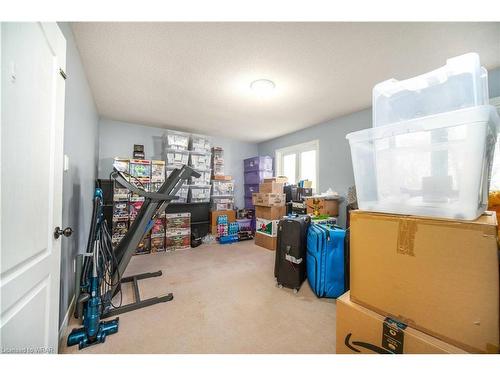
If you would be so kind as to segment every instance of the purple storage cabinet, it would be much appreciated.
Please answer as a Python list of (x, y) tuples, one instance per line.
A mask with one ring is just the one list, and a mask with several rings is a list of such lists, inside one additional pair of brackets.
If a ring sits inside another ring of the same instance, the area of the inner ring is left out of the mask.
[(258, 157), (249, 158), (244, 160), (244, 171), (246, 172), (257, 171), (262, 171), (266, 170), (268, 171), (272, 171), (273, 167), (273, 161), (272, 157), (268, 156), (256, 156)]
[(264, 178), (269, 178), (273, 177), (273, 171), (271, 170), (269, 171), (257, 171), (245, 172), (244, 175), (244, 180), (245, 184), (258, 184), (262, 182)]
[(245, 196), (248, 197), (252, 197), (253, 192), (254, 193), (258, 193), (259, 191), (259, 184), (245, 184)]
[(252, 197), (245, 197), (245, 208), (250, 209), (254, 209), (253, 200), (252, 202)]

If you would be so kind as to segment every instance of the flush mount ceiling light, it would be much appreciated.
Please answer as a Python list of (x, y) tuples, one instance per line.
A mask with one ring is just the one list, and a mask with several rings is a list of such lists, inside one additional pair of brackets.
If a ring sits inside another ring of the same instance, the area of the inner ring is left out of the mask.
[(262, 96), (267, 96), (273, 93), (273, 92), (275, 88), (275, 84), (273, 81), (266, 79), (261, 79), (253, 81), (250, 85), (250, 87), (257, 95)]

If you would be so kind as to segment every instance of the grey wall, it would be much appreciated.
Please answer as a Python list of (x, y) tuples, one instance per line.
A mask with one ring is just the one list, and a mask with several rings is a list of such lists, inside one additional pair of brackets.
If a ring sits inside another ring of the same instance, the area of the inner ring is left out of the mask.
[[(161, 138), (165, 131), (165, 129), (117, 121), (101, 118), (99, 122), (99, 163), (98, 172), (99, 178), (109, 178), (109, 175), (112, 170), (112, 164), (114, 157), (132, 157), (133, 144), (143, 144), (145, 148), (145, 157), (148, 159), (161, 159), (162, 154), (161, 149), (162, 143)], [(239, 141), (222, 137), (211, 137), (213, 146), (221, 146), (224, 150), (225, 168), (225, 174), (233, 176), (235, 183), (235, 202), (238, 207), (244, 207), (243, 170), (243, 159), (258, 155), (258, 148), (257, 144)]]
[(500, 68), (496, 68), (498, 69), (488, 71), (488, 78), (489, 94), (490, 98), (500, 97)]
[[(330, 187), (344, 197), (346, 196), (348, 187), (354, 185), (354, 179), (353, 175), (349, 145), (344, 136), (348, 133), (363, 129), (371, 126), (371, 110), (367, 109), (295, 132), (269, 141), (265, 142), (259, 144), (259, 155), (267, 155), (274, 156), (276, 149), (314, 140), (319, 140), (319, 192), (325, 191)], [(345, 204), (342, 204), (339, 220), (340, 225), (345, 225)]]
[[(355, 185), (351, 162), (350, 148), (345, 136), (351, 132), (368, 128), (372, 126), (372, 119), (371, 108), (338, 118), (268, 141), (258, 144), (259, 155), (269, 155), (274, 157), (275, 150), (281, 148), (313, 140), (319, 140), (319, 191), (325, 191), (330, 187), (345, 197), (349, 186)], [(489, 93), (491, 98), (500, 96), (500, 68), (489, 71)], [(339, 219), (340, 225), (345, 225), (345, 201), (341, 208)]]
[(58, 23), (67, 41), (66, 92), (64, 144), (64, 154), (69, 155), (69, 170), (63, 173), (63, 206), (62, 225), (72, 227), (74, 231), (73, 235), (68, 238), (62, 237), (61, 260), (61, 277), (59, 322), (62, 323), (73, 297), (74, 287), (74, 280), (73, 261), (77, 253), (85, 250), (91, 217), (94, 182), (97, 172), (98, 148), (98, 115), (91, 91), (88, 84), (70, 26), (66, 23)]

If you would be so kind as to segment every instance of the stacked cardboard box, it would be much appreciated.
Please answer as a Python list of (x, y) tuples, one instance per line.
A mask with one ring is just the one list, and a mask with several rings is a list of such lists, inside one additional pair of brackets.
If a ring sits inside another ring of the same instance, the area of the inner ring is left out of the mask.
[(276, 250), (277, 238), (277, 227), (280, 219), (286, 214), (285, 201), (285, 194), (283, 194), (283, 183), (277, 181), (273, 179), (268, 179), (267, 182), (264, 182), (259, 185), (259, 192), (252, 195), (252, 201), (255, 206), (256, 225), (255, 244), (270, 250)]
[[(244, 160), (244, 179), (245, 201), (245, 208), (254, 209), (252, 194), (258, 192), (260, 182), (263, 183), (265, 178), (272, 178), (273, 174), (273, 159), (269, 156), (258, 156), (250, 158)], [(274, 182), (278, 182), (275, 179)]]
[(191, 228), (190, 224), (191, 220), (191, 215), (188, 211), (188, 213), (173, 213), (165, 215), (166, 226), (165, 235), (165, 248), (167, 252), (186, 249), (190, 248), (191, 240)]
[[(152, 164), (151, 160), (137, 159), (131, 159), (129, 163), (130, 182), (138, 187), (147, 191), (150, 191), (151, 187), (151, 168)], [(134, 193), (130, 193), (129, 214), (130, 225), (131, 226), (144, 202), (144, 198)], [(151, 234), (149, 231), (138, 246), (135, 254), (149, 254), (151, 251)]]
[(227, 216), (227, 221), (230, 222), (234, 222), (236, 219), (236, 212), (233, 210), (220, 210), (218, 211), (212, 211), (211, 214), (210, 219), (211, 233), (215, 236), (219, 235), (218, 234), (217, 227), (217, 218), (220, 216)]
[[(129, 190), (115, 181), (113, 182), (113, 203), (112, 226), (112, 244), (113, 248), (117, 246), (119, 242), (123, 239), (128, 230), (129, 224), (129, 213), (128, 208), (129, 194)], [(115, 168), (122, 172), (125, 172), (127, 177), (129, 170), (129, 160), (127, 159), (115, 158), (114, 163)]]
[[(115, 158), (113, 166), (120, 171), (125, 172), (128, 180), (133, 184), (147, 191), (157, 192), (165, 180), (165, 162), (160, 160), (151, 160)], [(131, 194), (126, 188), (115, 182), (113, 192), (113, 223), (112, 242), (114, 248), (122, 240), (129, 228), (135, 219), (144, 202), (144, 198), (135, 194)], [(165, 249), (165, 237), (164, 214), (155, 221), (151, 231), (147, 233), (144, 239), (139, 245), (136, 254), (143, 254), (162, 251)]]
[(499, 272), (496, 216), (488, 211), (474, 221), (465, 221), (356, 211), (352, 211), (350, 219), (350, 249), (351, 255), (350, 294), (339, 299), (337, 314), (337, 353), (375, 352), (381, 348), (396, 353), (459, 353), (464, 351), (475, 353), (499, 353)]

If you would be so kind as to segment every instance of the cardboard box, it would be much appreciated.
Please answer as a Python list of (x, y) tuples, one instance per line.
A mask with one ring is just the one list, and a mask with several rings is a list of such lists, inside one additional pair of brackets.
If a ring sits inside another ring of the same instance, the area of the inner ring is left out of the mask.
[(276, 250), (277, 241), (277, 237), (276, 236), (274, 237), (270, 236), (260, 233), (256, 232), (258, 233), (255, 233), (255, 245), (263, 247), (269, 250)]
[(351, 265), (350, 282), (352, 300), (382, 315), (392, 317), (410, 326), (470, 352), (498, 352), (499, 340), (499, 272), (496, 216), (489, 212), (474, 221), (463, 221), (355, 211), (351, 211), (350, 238)]
[(151, 240), (151, 251), (152, 253), (163, 252), (165, 251), (165, 237), (152, 237)]
[(343, 354), (442, 354), (446, 353), (465, 354), (466, 352), (458, 348), (412, 328), (398, 323), (375, 312), (356, 304), (351, 301), (348, 292), (336, 300), (336, 354)]
[(279, 222), (279, 220), (269, 220), (257, 217), (256, 220), (256, 232), (271, 236), (277, 236), (277, 230)]
[(165, 247), (166, 251), (173, 251), (186, 249), (190, 249), (191, 239), (191, 233), (190, 229), (167, 229), (166, 233), (165, 242)]
[(274, 182), (284, 184), (288, 182), (288, 178), (285, 176), (276, 176), (278, 177), (264, 178), (263, 182), (265, 183), (270, 182)]
[(225, 181), (229, 181), (232, 180), (232, 176), (226, 175), (220, 175), (214, 174), (213, 176), (213, 180)]
[(190, 212), (186, 212), (184, 213), (171, 213), (165, 214), (165, 226), (167, 230), (170, 229), (175, 229), (190, 228), (191, 218), (191, 214)]
[(151, 163), (151, 183), (163, 183), (165, 180), (165, 161), (161, 160), (152, 160)]
[(319, 215), (338, 216), (339, 214), (339, 202), (337, 199), (333, 199), (317, 198), (310, 197), (306, 198), (307, 214)]
[(282, 183), (272, 182), (264, 182), (259, 185), (259, 193), (283, 193), (283, 185)]
[(225, 215), (227, 215), (228, 219), (228, 222), (232, 222), (236, 221), (236, 211), (232, 210), (227, 210), (223, 211), (212, 211), (211, 213), (210, 222), (211, 230), (211, 234), (216, 235), (217, 235), (217, 220), (218, 216)]
[(282, 217), (286, 215), (286, 206), (273, 206), (269, 207), (263, 206), (256, 206), (255, 209), (255, 216), (261, 218), (269, 220), (274, 220), (281, 219)]
[(285, 205), (285, 203), (286, 199), (285, 194), (277, 193), (253, 193), (252, 196), (252, 203), (256, 206), (281, 206)]
[(163, 238), (165, 235), (165, 219), (161, 218), (157, 218), (159, 219), (156, 219), (151, 230), (151, 236), (154, 237), (159, 237)]

